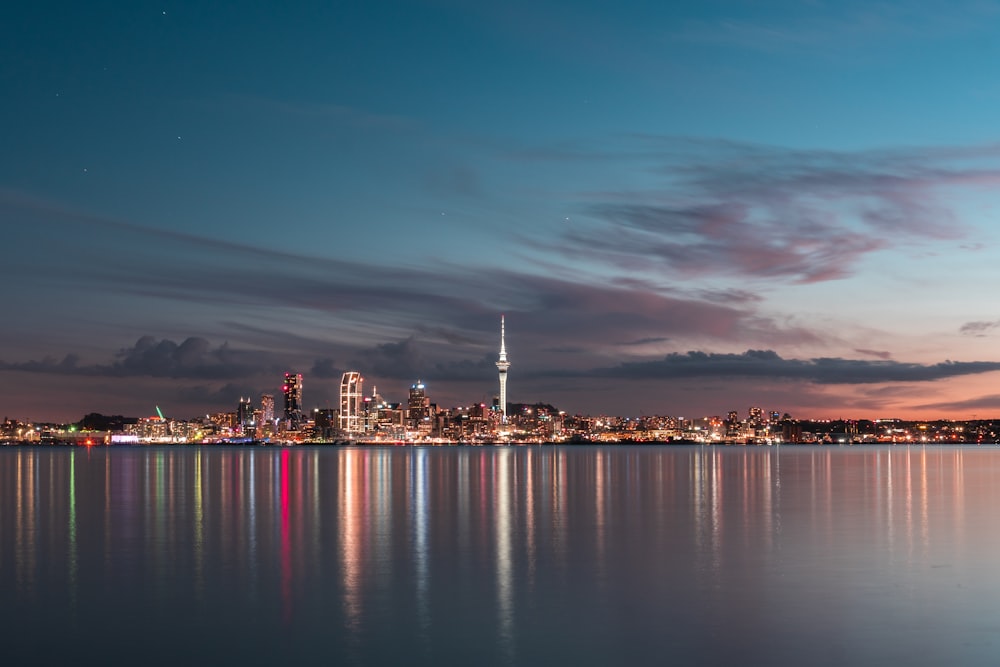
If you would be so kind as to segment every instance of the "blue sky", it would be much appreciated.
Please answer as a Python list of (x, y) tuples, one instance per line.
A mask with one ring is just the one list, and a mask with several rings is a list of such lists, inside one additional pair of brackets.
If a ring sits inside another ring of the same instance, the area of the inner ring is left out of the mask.
[(0, 207), (4, 252), (0, 273), (6, 316), (0, 335), (0, 412), (19, 418), (70, 420), (90, 411), (145, 415), (158, 403), (176, 417), (233, 409), (239, 396), (277, 393), (284, 371), (303, 372), (307, 408), (334, 404), (340, 372), (357, 369), (391, 401), (419, 378), (443, 407), (490, 400), (495, 393), (499, 314), (507, 315), (510, 401), (546, 401), (573, 413), (711, 415), (756, 405), (800, 416), (983, 416), (1000, 414), (1000, 316), (993, 302), (998, 261), (996, 185), (1000, 180), (998, 3), (608, 3), (513, 2), (494, 5), (442, 1), (375, 3), (86, 3), (25, 3), (0, 9)]

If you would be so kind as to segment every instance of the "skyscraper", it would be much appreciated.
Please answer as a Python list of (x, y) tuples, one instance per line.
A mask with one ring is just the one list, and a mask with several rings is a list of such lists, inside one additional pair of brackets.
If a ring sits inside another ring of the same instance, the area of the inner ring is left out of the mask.
[(413, 426), (421, 422), (427, 417), (429, 417), (429, 407), (430, 403), (429, 399), (426, 395), (426, 388), (424, 383), (419, 380), (411, 386), (409, 391), (408, 404), (408, 418)]
[(245, 431), (251, 426), (254, 426), (254, 411), (250, 397), (244, 398), (241, 397), (237, 408), (236, 419), (237, 424)]
[(358, 371), (348, 371), (343, 374), (340, 392), (340, 403), (339, 426), (341, 431), (346, 434), (353, 435), (361, 434), (364, 428), (363, 407), (363, 379)]
[(302, 374), (286, 373), (284, 379), (283, 389), (284, 399), (284, 417), (289, 423), (289, 427), (293, 430), (297, 429), (302, 420)]
[(265, 423), (271, 423), (274, 419), (274, 399), (273, 395), (267, 394), (262, 394), (261, 399), (261, 403), (262, 421)]
[(502, 413), (503, 422), (506, 422), (507, 414), (506, 384), (507, 374), (510, 364), (507, 359), (507, 355), (505, 347), (505, 323), (504, 314), (501, 317), (501, 338), (499, 358), (496, 363), (499, 373), (499, 383), (500, 387), (499, 406)]

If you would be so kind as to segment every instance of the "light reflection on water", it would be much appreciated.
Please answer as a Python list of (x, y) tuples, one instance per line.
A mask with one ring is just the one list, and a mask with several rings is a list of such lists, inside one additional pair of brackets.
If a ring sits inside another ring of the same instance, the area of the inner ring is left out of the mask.
[[(559, 660), (584, 664), (681, 662), (795, 664), (871, 664), (903, 660), (913, 664), (992, 664), (1000, 639), (997, 565), (1000, 560), (1000, 449), (969, 447), (531, 447), (486, 448), (11, 448), (0, 451), (0, 615), (14, 662), (57, 662), (97, 655), (104, 662), (133, 662), (137, 651), (156, 645), (144, 662), (281, 662), (541, 664)], [(119, 648), (112, 657), (101, 651), (110, 635)]]

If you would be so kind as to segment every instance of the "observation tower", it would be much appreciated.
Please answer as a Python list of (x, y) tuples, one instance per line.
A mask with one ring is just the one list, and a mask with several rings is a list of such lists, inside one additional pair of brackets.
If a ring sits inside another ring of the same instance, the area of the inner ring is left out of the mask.
[(506, 424), (507, 418), (507, 409), (506, 388), (507, 372), (510, 365), (507, 359), (507, 355), (505, 347), (505, 328), (504, 317), (502, 314), (501, 319), (501, 341), (500, 345), (499, 358), (496, 363), (499, 373), (499, 383), (500, 389), (499, 402), (499, 406), (502, 412), (502, 421)]

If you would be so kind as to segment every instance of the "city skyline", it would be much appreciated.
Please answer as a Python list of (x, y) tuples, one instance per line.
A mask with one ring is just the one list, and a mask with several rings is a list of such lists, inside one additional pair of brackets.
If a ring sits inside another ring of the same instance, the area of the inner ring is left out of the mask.
[(358, 370), (369, 386), (400, 388), (424, 380), (440, 406), (490, 402), (497, 393), (496, 315), (510, 319), (516, 375), (508, 402), (549, 402), (571, 413), (715, 415), (756, 404), (810, 417), (983, 418), (1000, 415), (1000, 314), (991, 299), (1000, 255), (997, 232), (1000, 143), (994, 121), (1000, 106), (992, 81), (1000, 6), (994, 3), (768, 3), (713, 2), (685, 4), (521, 2), (479, 7), (435, 1), (369, 6), (284, 7), (275, 2), (236, 8), (174, 0), (156, 5), (101, 3), (52, 11), (32, 3), (0, 8), (0, 77), (7, 91), (0, 118), (9, 129), (0, 152), (1, 285), (6, 314), (0, 337), (0, 414), (37, 421), (68, 422), (88, 413), (150, 414), (156, 404), (175, 416), (234, 409), (242, 396), (278, 395), (275, 378), (292, 369), (306, 379), (302, 410), (337, 405), (343, 373)]

